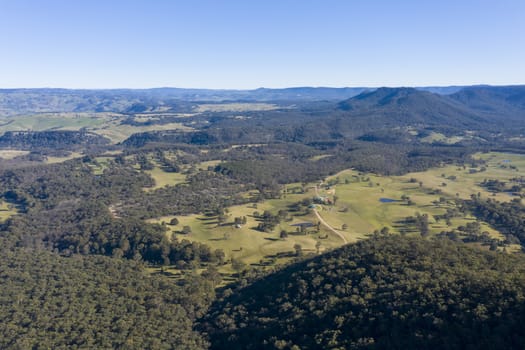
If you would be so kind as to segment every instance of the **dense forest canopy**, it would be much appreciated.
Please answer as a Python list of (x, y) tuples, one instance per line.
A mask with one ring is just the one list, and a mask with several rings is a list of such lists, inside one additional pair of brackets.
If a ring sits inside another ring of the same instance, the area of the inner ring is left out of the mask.
[(43, 250), (21, 249), (8, 250), (3, 248), (0, 260), (0, 278), (2, 285), (0, 293), (0, 348), (5, 349), (124, 349), (206, 349), (208, 344), (200, 335), (192, 330), (193, 320), (202, 314), (207, 302), (207, 293), (210, 297), (214, 294), (195, 276), (194, 287), (178, 286), (163, 277), (149, 275), (137, 264), (118, 259), (76, 256), (72, 258), (65, 258)]
[(320, 257), (299, 263), (260, 280), (215, 304), (201, 326), (209, 333), (213, 349), (328, 349), (471, 349), (520, 348), (525, 340), (521, 328), (525, 316), (524, 280), (525, 266), (523, 258), (484, 252), (443, 240), (429, 241), (399, 237), (376, 237), (354, 245), (350, 245)]

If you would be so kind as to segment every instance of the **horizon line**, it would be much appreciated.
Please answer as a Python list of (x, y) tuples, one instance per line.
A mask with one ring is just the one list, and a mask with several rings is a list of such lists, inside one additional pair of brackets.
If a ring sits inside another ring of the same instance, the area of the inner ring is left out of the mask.
[(298, 89), (302, 88), (321, 89), (368, 89), (391, 88), (442, 88), (465, 87), (480, 87), (484, 86), (491, 87), (501, 87), (524, 86), (525, 83), (511, 84), (492, 84), (478, 83), (476, 84), (461, 84), (441, 85), (437, 84), (419, 85), (389, 85), (368, 86), (364, 85), (360, 86), (347, 86), (305, 85), (301, 85), (282, 87), (266, 87), (262, 86), (255, 88), (219, 88), (197, 87), (158, 86), (152, 87), (106, 87), (102, 88), (94, 87), (88, 87), (84, 88), (80, 87), (51, 87), (47, 86), (41, 87), (0, 87), (0, 91), (5, 90), (81, 90), (85, 91), (92, 90), (104, 90), (108, 91), (115, 90), (153, 90), (168, 89), (191, 90), (227, 91), (242, 91), (271, 90)]

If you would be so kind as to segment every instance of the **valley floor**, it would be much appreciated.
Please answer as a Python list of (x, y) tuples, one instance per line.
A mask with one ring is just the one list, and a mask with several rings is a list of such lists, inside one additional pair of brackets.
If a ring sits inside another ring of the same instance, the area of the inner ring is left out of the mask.
[[(456, 232), (461, 238), (468, 235), (465, 228), (468, 224), (477, 223), (480, 231), (492, 239), (503, 241), (505, 237), (488, 223), (478, 220), (468, 213), (460, 213), (455, 199), (469, 199), (472, 195), (504, 201), (509, 201), (523, 194), (514, 194), (490, 191), (480, 185), (484, 179), (496, 179), (507, 182), (519, 176), (520, 170), (525, 168), (525, 155), (499, 153), (487, 153), (474, 156), (486, 161), (485, 166), (461, 167), (449, 165), (403, 176), (380, 176), (348, 169), (328, 178), (319, 183), (290, 184), (283, 187), (280, 199), (267, 200), (260, 203), (228, 207), (221, 223), (217, 216), (200, 214), (177, 217), (179, 225), (168, 225), (168, 235), (172, 238), (188, 240), (206, 244), (214, 248), (223, 250), (227, 260), (235, 260), (256, 266), (268, 266), (288, 261), (295, 256), (297, 245), (301, 247), (302, 253), (318, 253), (366, 238), (371, 233), (381, 230), (396, 234), (415, 235), (436, 235), (442, 232)], [(264, 212), (285, 214), (272, 231), (266, 232), (257, 229)], [(181, 175), (164, 173), (154, 170), (151, 174), (163, 184), (182, 181)], [(416, 217), (426, 217), (428, 232), (424, 232), (412, 221)], [(148, 221), (158, 223), (169, 223), (174, 216), (166, 216)], [(235, 272), (230, 263), (219, 269), (224, 273), (229, 274)], [(508, 251), (519, 250), (519, 245), (509, 245), (504, 248)], [(244, 217), (246, 221), (242, 224), (235, 224), (234, 219)], [(191, 227), (191, 233), (181, 234), (184, 226)], [(304, 202), (298, 211), (297, 203)], [(447, 220), (447, 213), (453, 213)]]

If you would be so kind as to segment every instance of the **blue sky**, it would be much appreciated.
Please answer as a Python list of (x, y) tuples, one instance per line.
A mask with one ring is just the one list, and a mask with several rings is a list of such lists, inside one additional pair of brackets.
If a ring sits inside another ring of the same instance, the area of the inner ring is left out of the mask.
[(517, 0), (219, 0), (0, 0), (0, 87), (133, 88), (162, 87), (240, 88), (307, 86), (406, 86), (470, 84), (525, 84), (525, 1)]

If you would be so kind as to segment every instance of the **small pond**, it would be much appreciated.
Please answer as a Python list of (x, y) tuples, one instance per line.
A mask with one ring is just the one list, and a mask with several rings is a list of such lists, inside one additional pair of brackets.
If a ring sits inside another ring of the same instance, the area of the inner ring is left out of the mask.
[(387, 198), (381, 198), (378, 200), (382, 203), (385, 203), (398, 202), (398, 200)]

